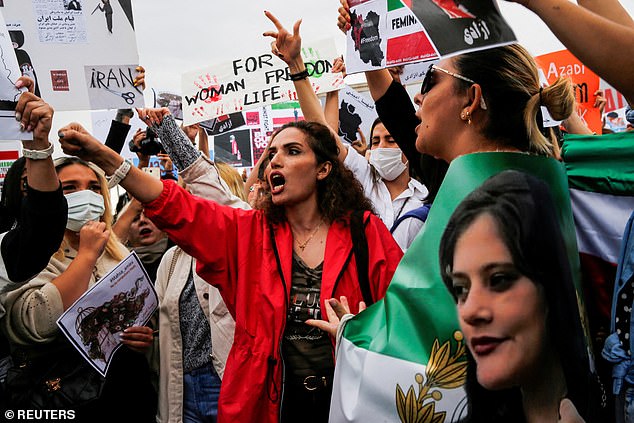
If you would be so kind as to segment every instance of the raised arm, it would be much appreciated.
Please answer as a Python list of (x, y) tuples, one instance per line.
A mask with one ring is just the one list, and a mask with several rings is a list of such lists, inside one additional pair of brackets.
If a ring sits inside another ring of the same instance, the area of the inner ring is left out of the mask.
[(88, 161), (92, 161), (103, 170), (109, 176), (115, 175), (116, 170), (122, 179), (120, 185), (133, 196), (143, 203), (147, 203), (158, 198), (163, 189), (163, 183), (157, 179), (135, 167), (125, 166), (123, 157), (100, 142), (77, 123), (72, 123), (60, 129), (58, 134), (62, 148), (66, 154), (76, 156)]
[[(326, 126), (329, 126), (320, 102), (314, 91), (306, 73), (303, 77), (302, 72), (307, 71), (301, 55), (301, 38), (299, 32), (301, 20), (297, 21), (294, 25), (292, 34), (285, 29), (276, 17), (266, 10), (265, 15), (272, 21), (276, 28), (276, 31), (267, 31), (262, 35), (272, 37), (276, 40), (272, 43), (272, 52), (286, 62), (289, 68), (291, 75), (297, 75), (293, 81), (298, 97), (302, 111), (306, 120), (320, 123)], [(348, 151), (339, 138), (335, 130), (330, 128), (334, 135), (339, 149), (339, 158), (343, 163)]]
[[(591, 9), (598, 10), (596, 6), (600, 0), (592, 2), (586, 1), (584, 5), (594, 4), (589, 9), (564, 0), (515, 0), (538, 15), (569, 50), (585, 64), (624, 95), (630, 104), (634, 104), (634, 73), (625, 70), (634, 69), (634, 28), (623, 24), (612, 21), (608, 18), (594, 13)], [(626, 13), (617, 1), (602, 2), (609, 3), (614, 8), (612, 13), (608, 15)], [(600, 10), (607, 10), (607, 5)], [(574, 25), (569, 24), (574, 21)]]
[(618, 0), (578, 0), (577, 3), (581, 6), (603, 17), (616, 23), (634, 28), (634, 21)]
[[(16, 107), (16, 117), (20, 122), (25, 131), (33, 131), (32, 141), (23, 141), (23, 153), (26, 158), (27, 186), (27, 196), (22, 203), (16, 226), (3, 236), (0, 247), (6, 273), (1, 275), (2, 279), (6, 278), (13, 283), (23, 283), (44, 269), (50, 258), (59, 247), (63, 238), (67, 217), (67, 204), (62, 192), (52, 160), (52, 146), (48, 139), (54, 111), (49, 105), (31, 92), (34, 86), (30, 78), (20, 77), (16, 86), (29, 88), (29, 92), (22, 94)], [(0, 284), (0, 292), (14, 288), (15, 284)]]

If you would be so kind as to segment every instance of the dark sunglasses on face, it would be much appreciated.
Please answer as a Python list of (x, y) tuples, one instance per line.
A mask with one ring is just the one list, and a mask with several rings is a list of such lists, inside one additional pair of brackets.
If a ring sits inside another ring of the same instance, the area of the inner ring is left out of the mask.
[[(475, 84), (475, 82), (471, 79), (456, 73), (444, 69), (432, 64), (429, 67), (422, 82), (421, 89), (421, 95), (428, 93), (431, 89), (433, 85), (431, 81), (433, 72), (437, 70), (442, 72), (455, 78), (460, 79), (471, 84)], [(481, 97), (480, 102), (480, 107), (485, 110), (487, 109), (486, 104), (483, 97)]]

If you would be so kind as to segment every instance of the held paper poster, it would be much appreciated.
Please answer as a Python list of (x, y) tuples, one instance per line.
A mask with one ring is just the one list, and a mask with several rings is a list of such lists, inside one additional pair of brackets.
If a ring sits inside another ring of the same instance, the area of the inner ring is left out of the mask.
[(485, 48), (508, 44), (516, 41), (514, 34), (499, 12), (497, 4), (490, 0), (350, 0), (351, 29), (346, 33), (346, 68), (348, 73), (354, 73), (421, 61), (433, 60), (442, 57)]
[(20, 124), (15, 118), (15, 109), (21, 92), (14, 86), (21, 74), (19, 68), (13, 49), (12, 43), (5, 25), (3, 15), (3, 10), (0, 10), (0, 141), (5, 140), (25, 140), (32, 139), (32, 133), (29, 133), (20, 131)]
[[(297, 99), (288, 69), (284, 62), (269, 52), (263, 52), (240, 57), (228, 62), (185, 73), (182, 78), (183, 106), (184, 124), (189, 125), (225, 115), (268, 105)], [(338, 89), (344, 82), (341, 73), (331, 73), (332, 63), (337, 55), (333, 40), (324, 40), (302, 48), (302, 54), (313, 88), (317, 94), (324, 93)]]
[(36, 92), (57, 110), (89, 110), (93, 109), (144, 107), (141, 88), (133, 87), (130, 78), (134, 79), (137, 73), (135, 69), (139, 62), (131, 4), (131, 0), (5, 0), (3, 9), (12, 40), (17, 45), (15, 52), (22, 71), (36, 78)]
[(114, 354), (122, 345), (119, 334), (124, 330), (133, 326), (144, 326), (158, 306), (158, 297), (154, 288), (136, 253), (132, 252), (105, 276), (97, 282), (60, 316), (57, 323), (62, 332), (82, 355), (101, 375), (105, 377)]

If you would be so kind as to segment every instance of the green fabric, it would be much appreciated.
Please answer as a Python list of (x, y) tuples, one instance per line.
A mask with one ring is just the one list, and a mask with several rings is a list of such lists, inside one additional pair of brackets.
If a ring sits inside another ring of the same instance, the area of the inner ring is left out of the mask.
[(634, 191), (634, 132), (624, 132), (599, 136), (591, 135), (565, 135), (562, 150), (562, 158), (565, 164), (570, 187), (581, 190), (620, 196), (631, 196)]
[(563, 165), (556, 160), (519, 153), (478, 153), (460, 157), (452, 162), (431, 210), (423, 230), (411, 245), (399, 265), (384, 299), (378, 302), (350, 321), (345, 328), (344, 336), (358, 347), (386, 355), (423, 364), (427, 362), (434, 340), (438, 338), (441, 343), (453, 339), (452, 335), (459, 328), (455, 304), (440, 276), (438, 253), (441, 236), (452, 213), (465, 196), (478, 187), (488, 178), (504, 170), (515, 169), (535, 175), (550, 184), (555, 204), (559, 205), (559, 218), (567, 247), (575, 282), (579, 284), (579, 262), (566, 177)]
[(396, 10), (404, 7), (404, 6), (401, 0), (387, 0), (387, 10), (390, 11)]

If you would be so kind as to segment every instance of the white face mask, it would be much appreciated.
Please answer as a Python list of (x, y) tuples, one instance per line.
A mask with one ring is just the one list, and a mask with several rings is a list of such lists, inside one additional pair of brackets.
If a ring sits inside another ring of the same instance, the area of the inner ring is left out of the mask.
[(68, 205), (68, 218), (66, 228), (77, 233), (88, 221), (97, 221), (103, 214), (105, 210), (103, 196), (90, 190), (82, 190), (65, 195)]
[(402, 158), (402, 152), (400, 148), (378, 148), (371, 150), (369, 162), (377, 171), (382, 178), (387, 181), (392, 181), (402, 174), (406, 169), (406, 163), (403, 163)]

